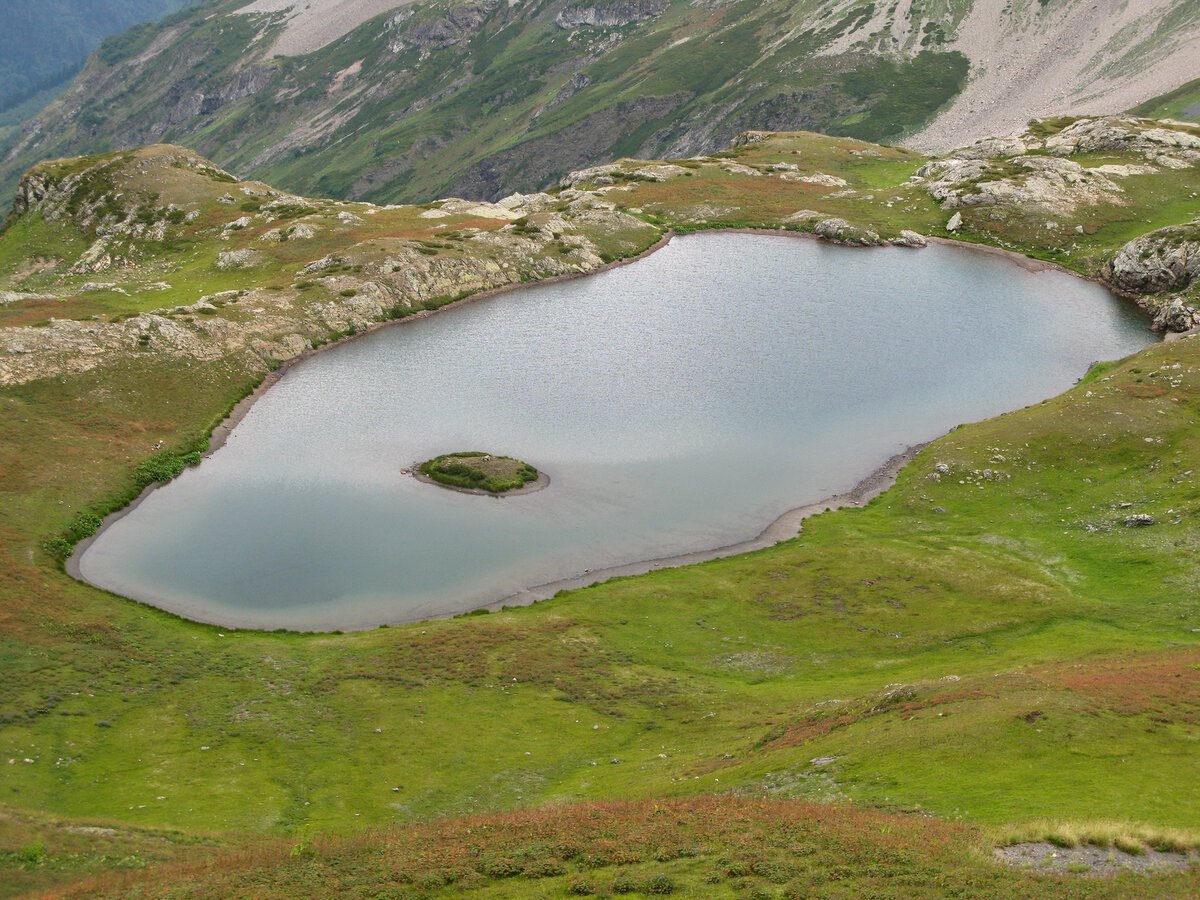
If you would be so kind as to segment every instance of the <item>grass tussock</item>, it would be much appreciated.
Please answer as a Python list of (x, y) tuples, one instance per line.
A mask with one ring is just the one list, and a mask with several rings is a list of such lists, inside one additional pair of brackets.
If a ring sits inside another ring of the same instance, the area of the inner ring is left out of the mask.
[(1088, 845), (1115, 848), (1138, 856), (1150, 849), (1162, 852), (1188, 853), (1200, 850), (1200, 829), (1168, 828), (1118, 820), (1076, 821), (1048, 820), (1037, 820), (1029, 822), (996, 827), (992, 830), (997, 846), (1006, 846), (1028, 842), (1046, 842), (1066, 848)]

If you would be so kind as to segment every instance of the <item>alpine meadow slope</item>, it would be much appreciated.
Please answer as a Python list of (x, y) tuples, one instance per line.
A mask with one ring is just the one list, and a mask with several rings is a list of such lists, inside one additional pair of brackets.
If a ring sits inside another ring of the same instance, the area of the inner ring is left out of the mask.
[(291, 191), (350, 199), (415, 202), (449, 194), (485, 199), (545, 187), (569, 170), (623, 156), (686, 156), (717, 151), (746, 129), (811, 130), (893, 143), (911, 137), (915, 146), (941, 151), (978, 138), (1019, 129), (1035, 115), (1120, 112), (1194, 80), (1200, 23), (1195, 0), (1160, 0), (1002, 4), (997, 0), (868, 3), (766, 0), (721, 3), (656, 0), (416, 0), (328, 0), (300, 5), (277, 0), (212, 0), (160, 24), (142, 27), (107, 41), (63, 98), (0, 144), (0, 185), (10, 188), (22, 171), (42, 159), (122, 149), (165, 141), (186, 145), (244, 177), (260, 178)]
[[(188, 149), (165, 145), (39, 164), (24, 175), (0, 244), (0, 665), (0, 882), (5, 891), (124, 896), (320, 896), (332, 888), (385, 895), (551, 896), (630, 893), (705, 896), (1195, 896), (1200, 718), (1200, 480), (1200, 339), (1185, 334), (1200, 324), (1200, 127), (1128, 117), (1039, 120), (1019, 137), (981, 142), (939, 159), (846, 137), (750, 132), (711, 157), (620, 161), (570, 174), (548, 192), (399, 206), (312, 199), (237, 178)], [(1009, 251), (1102, 280), (1126, 293), (1176, 338), (1092, 371), (1064, 395), (988, 421), (962, 426), (923, 449), (875, 501), (808, 519), (800, 536), (765, 550), (570, 591), (529, 607), (348, 634), (238, 632), (189, 622), (70, 579), (61, 562), (112, 511), (201, 459), (214, 428), (240, 399), (308, 350), (493, 289), (596, 270), (680, 232), (726, 227), (771, 229), (859, 246), (920, 246), (933, 236)], [(1090, 879), (1094, 864), (1040, 854), (1029, 872), (999, 861), (996, 847), (1025, 841), (1101, 845), (1126, 867), (1166, 861), (1178, 869)]]

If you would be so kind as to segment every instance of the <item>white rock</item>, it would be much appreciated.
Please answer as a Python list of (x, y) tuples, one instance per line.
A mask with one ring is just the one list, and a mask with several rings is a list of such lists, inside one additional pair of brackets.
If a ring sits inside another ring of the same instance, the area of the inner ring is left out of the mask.
[(218, 254), (216, 268), (225, 271), (249, 268), (258, 265), (262, 262), (262, 256), (258, 252), (247, 249), (240, 249), (229, 251), (223, 251)]
[(832, 187), (846, 187), (848, 183), (844, 179), (826, 174), (820, 172), (802, 176), (787, 175), (783, 176), (786, 180)]
[(0, 305), (17, 302), (36, 300), (54, 300), (58, 299), (55, 295), (35, 293), (29, 293), (6, 291), (0, 291)]

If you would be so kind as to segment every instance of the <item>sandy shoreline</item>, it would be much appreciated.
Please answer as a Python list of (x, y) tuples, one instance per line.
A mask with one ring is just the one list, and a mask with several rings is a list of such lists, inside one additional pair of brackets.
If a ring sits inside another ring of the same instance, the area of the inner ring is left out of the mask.
[[(140, 598), (87, 582), (78, 572), (77, 557), (100, 533), (79, 543), (79, 551), (67, 561), (68, 572), (80, 580), (123, 600), (140, 603), (185, 620), (232, 631), (285, 631), (308, 634), (321, 634), (365, 631), (383, 627), (449, 619), (481, 609), (497, 611), (504, 607), (527, 606), (553, 597), (560, 592), (597, 585), (614, 578), (638, 575), (665, 569), (681, 567), (765, 549), (800, 535), (802, 523), (809, 517), (846, 507), (861, 507), (893, 486), (900, 472), (930, 441), (912, 446), (891, 457), (848, 490), (819, 501), (798, 506), (781, 514), (754, 538), (714, 548), (650, 559), (594, 570), (532, 587), (484, 604), (475, 602), (451, 611), (353, 623), (347, 622), (328, 627), (296, 628), (250, 624), (249, 620), (217, 619), (200, 614), (186, 603), (171, 600)], [(132, 511), (159, 485), (150, 485), (133, 503), (105, 519), (106, 526)]]
[[(925, 442), (894, 456), (847, 492), (789, 510), (767, 526), (756, 538), (722, 547), (585, 572), (578, 575), (523, 590), (489, 604), (477, 605), (435, 616), (426, 615), (368, 623), (340, 625), (337, 630), (350, 631), (450, 617), (477, 609), (498, 609), (506, 605), (527, 605), (553, 596), (560, 591), (589, 586), (608, 579), (697, 563), (765, 548), (796, 536), (804, 519), (821, 512), (865, 503), (894, 484), (900, 470), (929, 442)], [(403, 325), (449, 309), (513, 291), (591, 276), (644, 259), (666, 246), (678, 234), (669, 228), (657, 241), (638, 254), (608, 263), (589, 271), (554, 276), (534, 282), (514, 282), (485, 290), (432, 310), (422, 310), (400, 319), (378, 322), (354, 334), (317, 346), (285, 361), (266, 375), (256, 388), (235, 404), (230, 413), (212, 430), (205, 459), (220, 449), (257, 401), (294, 366), (318, 354), (384, 328)], [(923, 235), (928, 242), (986, 253), (1008, 259), (1030, 272), (1057, 270), (1081, 279), (1100, 283), (1115, 294), (1120, 294), (1103, 282), (1050, 262), (1032, 259), (1014, 251), (937, 236)], [(133, 502), (105, 517), (96, 533), (77, 544), (63, 566), (69, 575), (101, 590), (109, 590), (88, 581), (80, 572), (80, 557), (113, 524), (136, 509), (150, 494), (167, 482), (149, 484)], [(815, 234), (782, 228), (706, 228), (692, 234), (734, 233), (825, 241)], [(170, 608), (148, 600), (128, 598), (196, 622), (230, 628), (256, 629), (207, 619), (184, 610)], [(532, 486), (508, 493), (515, 495), (543, 489), (550, 479), (542, 474)]]

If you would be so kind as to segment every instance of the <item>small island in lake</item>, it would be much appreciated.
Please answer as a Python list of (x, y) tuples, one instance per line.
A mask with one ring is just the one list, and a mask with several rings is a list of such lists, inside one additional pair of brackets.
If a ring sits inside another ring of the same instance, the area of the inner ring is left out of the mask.
[(438, 456), (414, 467), (413, 474), (418, 480), (465, 492), (497, 496), (527, 493), (542, 489), (549, 484), (549, 477), (527, 463), (511, 457), (475, 451), (465, 451)]

